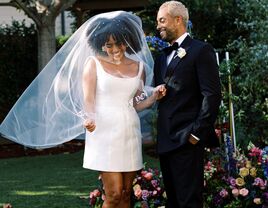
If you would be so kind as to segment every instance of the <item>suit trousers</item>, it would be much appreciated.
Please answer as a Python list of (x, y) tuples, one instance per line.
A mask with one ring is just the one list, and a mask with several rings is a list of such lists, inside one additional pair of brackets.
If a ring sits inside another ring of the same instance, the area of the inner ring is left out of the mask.
[(193, 145), (188, 143), (176, 149), (167, 153), (161, 154), (159, 156), (160, 160), (160, 164), (167, 196), (167, 201), (166, 208), (203, 208), (203, 201), (204, 171), (204, 147), (200, 144)]

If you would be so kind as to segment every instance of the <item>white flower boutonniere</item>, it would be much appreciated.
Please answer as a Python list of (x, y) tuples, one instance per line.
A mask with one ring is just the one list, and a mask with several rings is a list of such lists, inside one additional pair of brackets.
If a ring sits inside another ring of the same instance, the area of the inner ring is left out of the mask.
[(176, 50), (177, 53), (175, 57), (174, 56), (174, 60), (178, 55), (179, 58), (183, 58), (186, 54), (186, 50), (184, 48), (180, 47), (181, 48), (178, 48), (177, 52)]

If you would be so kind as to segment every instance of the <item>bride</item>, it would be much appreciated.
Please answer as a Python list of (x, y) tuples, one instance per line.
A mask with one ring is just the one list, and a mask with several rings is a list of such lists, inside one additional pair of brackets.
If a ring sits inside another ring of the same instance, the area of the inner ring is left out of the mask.
[(152, 80), (153, 61), (142, 30), (141, 20), (134, 14), (122, 11), (98, 14), (90, 19), (81, 26), (52, 59), (26, 90), (4, 120), (0, 127), (0, 131), (5, 137), (29, 147), (36, 148), (47, 148), (70, 140), (83, 133), (86, 127), (86, 137), (83, 168), (95, 170), (100, 172), (104, 186), (105, 194), (104, 208), (125, 208), (130, 207), (130, 196), (133, 180), (137, 171), (143, 167), (142, 156), (140, 121), (137, 112), (149, 107), (157, 100), (165, 96), (165, 87), (161, 85), (154, 88), (153, 93), (145, 99), (140, 99), (144, 93), (144, 85), (150, 85)]

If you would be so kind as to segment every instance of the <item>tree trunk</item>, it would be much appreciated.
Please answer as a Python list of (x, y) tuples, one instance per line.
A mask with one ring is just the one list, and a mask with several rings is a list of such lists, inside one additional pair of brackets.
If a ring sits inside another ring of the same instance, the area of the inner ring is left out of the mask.
[(55, 54), (56, 50), (55, 30), (55, 22), (53, 19), (52, 21), (38, 28), (38, 71), (40, 72), (46, 65), (53, 56)]
[(58, 15), (63, 11), (71, 6), (77, 0), (41, 0), (35, 1), (15, 0), (11, 0), (6, 4), (0, 3), (1, 6), (7, 4), (23, 10), (27, 16), (29, 16), (36, 24), (38, 32), (38, 71), (40, 72), (46, 65), (56, 52), (55, 28), (55, 20)]

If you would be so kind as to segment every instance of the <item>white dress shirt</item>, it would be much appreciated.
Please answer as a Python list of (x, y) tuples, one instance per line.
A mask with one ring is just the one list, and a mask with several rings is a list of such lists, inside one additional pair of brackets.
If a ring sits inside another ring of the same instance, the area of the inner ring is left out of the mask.
[[(181, 44), (187, 36), (188, 34), (189, 33), (185, 33), (179, 37), (175, 42), (177, 42), (180, 47)], [(176, 51), (174, 49), (169, 55), (167, 58), (167, 65), (170, 63)]]

